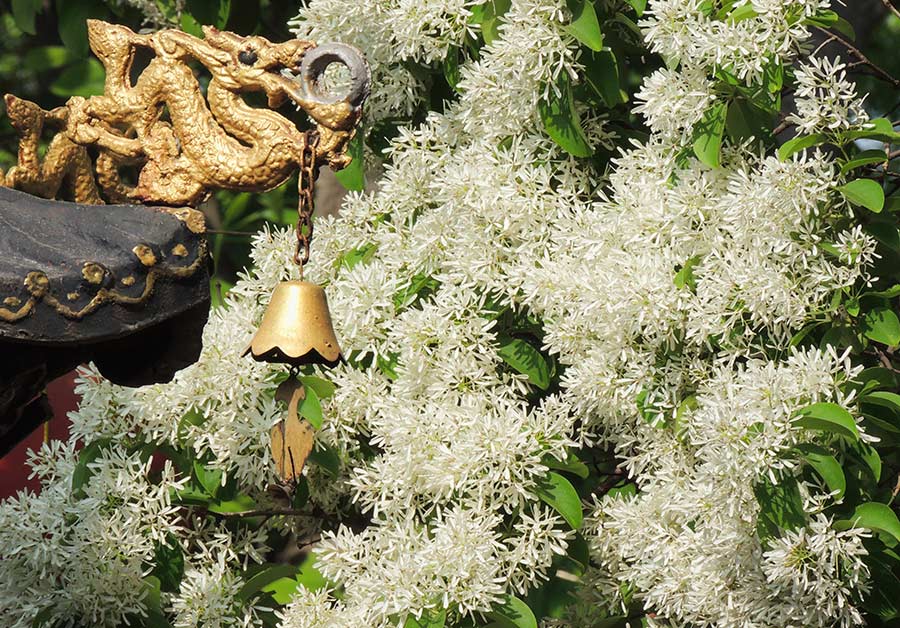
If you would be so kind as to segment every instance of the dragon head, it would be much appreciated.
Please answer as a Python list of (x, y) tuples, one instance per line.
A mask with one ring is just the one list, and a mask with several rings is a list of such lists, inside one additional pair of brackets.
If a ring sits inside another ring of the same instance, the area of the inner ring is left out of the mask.
[[(368, 95), (370, 78), (368, 68), (360, 53), (352, 47), (341, 44), (329, 44), (318, 46), (308, 41), (296, 39), (281, 43), (274, 43), (261, 36), (241, 36), (206, 25), (203, 30), (210, 54), (196, 51), (198, 58), (226, 88), (243, 91), (256, 90), (266, 92), (270, 107), (277, 108), (289, 99), (308, 113), (318, 125), (334, 130), (346, 130), (355, 125), (362, 104)], [(342, 63), (350, 71), (350, 88), (346, 94), (336, 95), (321, 89), (318, 81), (330, 63)]]

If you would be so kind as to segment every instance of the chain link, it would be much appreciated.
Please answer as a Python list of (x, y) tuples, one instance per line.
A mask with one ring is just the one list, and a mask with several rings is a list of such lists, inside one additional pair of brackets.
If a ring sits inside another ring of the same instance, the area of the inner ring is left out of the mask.
[(316, 176), (316, 151), (318, 143), (318, 135), (314, 130), (306, 133), (306, 142), (302, 151), (300, 169), (298, 179), (298, 221), (296, 231), (297, 245), (293, 260), (300, 268), (300, 274), (302, 279), (304, 265), (309, 261), (310, 253), (310, 245), (313, 235), (314, 192)]

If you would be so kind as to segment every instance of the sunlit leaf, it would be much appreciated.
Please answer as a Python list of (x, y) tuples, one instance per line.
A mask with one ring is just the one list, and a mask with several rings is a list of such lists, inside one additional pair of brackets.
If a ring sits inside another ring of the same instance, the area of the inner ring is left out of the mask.
[(101, 438), (91, 443), (79, 452), (78, 460), (72, 473), (71, 491), (74, 497), (79, 498), (84, 497), (84, 492), (83, 488), (93, 474), (93, 470), (88, 466), (97, 459), (105, 448), (110, 447), (112, 440), (109, 438)]
[(61, 97), (79, 96), (86, 97), (103, 94), (105, 87), (105, 71), (101, 63), (93, 58), (79, 61), (66, 68), (60, 75), (49, 87), (50, 92)]
[(798, 136), (787, 141), (778, 149), (778, 155), (780, 160), (784, 161), (794, 154), (805, 149), (821, 144), (828, 139), (824, 134), (811, 134), (813, 135)]
[(540, 499), (555, 509), (575, 531), (580, 528), (583, 518), (583, 513), (579, 496), (570, 482), (563, 476), (554, 472), (549, 472), (546, 478), (541, 480), (535, 488), (535, 492)]
[(570, 154), (577, 157), (587, 157), (593, 154), (593, 150), (581, 126), (580, 118), (575, 108), (573, 96), (567, 75), (563, 73), (561, 78), (557, 85), (558, 93), (554, 90), (550, 90), (546, 99), (542, 99), (539, 104), (539, 112), (545, 131), (557, 144)]
[(859, 440), (859, 434), (857, 426), (853, 418), (847, 410), (837, 404), (828, 402), (821, 402), (809, 405), (799, 411), (793, 423), (798, 426), (808, 429), (827, 432), (850, 438), (855, 441)]
[(879, 183), (870, 179), (857, 179), (837, 188), (844, 197), (854, 204), (859, 205), (877, 213), (881, 212), (884, 206), (885, 198), (884, 191)]
[(498, 350), (498, 354), (502, 360), (518, 372), (526, 375), (531, 383), (545, 391), (550, 386), (550, 368), (544, 356), (529, 343), (517, 338), (504, 341)]
[(841, 499), (846, 491), (846, 479), (842, 467), (835, 457), (824, 448), (814, 444), (802, 444), (797, 446), (803, 457), (822, 478), (831, 492), (836, 492), (835, 499)]
[(900, 543), (900, 521), (895, 513), (888, 505), (877, 502), (869, 502), (857, 506), (854, 512), (848, 519), (841, 522), (836, 522), (835, 527), (840, 528), (853, 527), (864, 528), (889, 535)]
[(361, 191), (365, 189), (364, 158), (364, 134), (360, 129), (348, 144), (347, 151), (352, 160), (350, 164), (335, 173), (337, 180), (345, 189), (353, 191)]
[(716, 102), (707, 109), (700, 121), (695, 125), (693, 149), (695, 155), (701, 162), (716, 169), (720, 166), (720, 155), (727, 117), (727, 104), (723, 102)]
[(422, 613), (421, 617), (417, 618), (413, 614), (408, 615), (403, 628), (444, 628), (446, 619), (446, 610), (434, 611), (427, 610)]
[(897, 346), (900, 342), (900, 320), (898, 320), (897, 314), (887, 307), (880, 306), (866, 312), (861, 323), (861, 327), (864, 335), (869, 339), (891, 347)]
[(253, 576), (241, 587), (236, 596), (240, 601), (245, 603), (250, 600), (253, 596), (262, 591), (264, 587), (281, 578), (294, 578), (297, 573), (297, 567), (289, 564), (273, 564), (267, 566)]
[(495, 607), (487, 616), (503, 628), (537, 628), (537, 621), (534, 614), (525, 602), (514, 596), (507, 595), (504, 601), (501, 605)]
[(572, 13), (572, 20), (566, 29), (578, 40), (592, 50), (599, 51), (603, 48), (603, 35), (592, 0), (569, 0), (568, 5)]
[(850, 171), (863, 166), (874, 164), (883, 163), (887, 160), (887, 153), (881, 149), (873, 149), (860, 152), (845, 162), (841, 167), (840, 173), (845, 174)]

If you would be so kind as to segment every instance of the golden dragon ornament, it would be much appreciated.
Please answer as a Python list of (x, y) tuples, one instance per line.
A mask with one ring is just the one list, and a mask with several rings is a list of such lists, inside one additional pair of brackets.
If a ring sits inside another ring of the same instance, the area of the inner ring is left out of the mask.
[[(65, 106), (48, 111), (12, 95), (5, 95), (8, 115), (20, 138), (17, 165), (0, 177), (0, 184), (46, 198), (65, 196), (84, 204), (119, 203), (196, 207), (215, 189), (263, 192), (284, 183), (293, 173), (308, 167), (311, 158), (339, 170), (350, 162), (346, 145), (353, 138), (369, 88), (369, 70), (359, 51), (342, 43), (321, 45), (298, 39), (276, 44), (261, 36), (245, 37), (204, 26), (204, 39), (173, 29), (140, 35), (123, 26), (92, 20), (88, 22), (89, 44), (106, 69), (105, 94), (88, 98), (72, 97)], [(350, 84), (342, 95), (328, 90), (321, 79), (332, 62), (346, 66)], [(308, 113), (312, 127), (304, 131), (276, 109), (289, 102)], [(269, 108), (250, 106), (243, 97), (251, 91), (263, 94)], [(205, 92), (190, 63), (200, 63), (211, 75)], [(39, 154), (39, 143), (45, 130), (55, 131), (42, 159)], [(149, 52), (151, 59), (144, 69), (135, 74), (135, 57)]]

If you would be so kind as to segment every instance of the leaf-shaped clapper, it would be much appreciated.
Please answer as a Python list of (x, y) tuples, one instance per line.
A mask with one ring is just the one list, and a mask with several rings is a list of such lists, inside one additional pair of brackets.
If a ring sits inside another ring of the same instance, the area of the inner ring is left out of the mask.
[(275, 396), (276, 400), (288, 402), (287, 416), (271, 428), (271, 448), (277, 474), (283, 481), (292, 482), (299, 480), (304, 465), (312, 450), (314, 441), (314, 430), (310, 422), (298, 417), (298, 406), (306, 398), (305, 390), (301, 382), (291, 378), (282, 383), (278, 388)]

